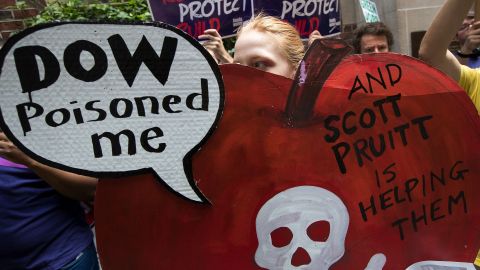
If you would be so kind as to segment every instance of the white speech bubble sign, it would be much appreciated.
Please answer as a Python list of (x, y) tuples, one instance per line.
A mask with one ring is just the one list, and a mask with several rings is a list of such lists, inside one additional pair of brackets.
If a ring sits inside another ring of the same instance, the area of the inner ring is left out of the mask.
[(193, 201), (206, 201), (194, 183), (191, 168), (191, 157), (213, 131), (221, 113), (224, 99), (223, 84), (218, 66), (206, 50), (194, 39), (172, 26), (160, 24), (55, 23), (32, 28), (12, 37), (0, 51), (0, 126), (7, 136), (22, 150), (33, 158), (45, 164), (68, 171), (98, 177), (112, 177), (136, 174), (153, 169), (160, 180), (177, 193)]

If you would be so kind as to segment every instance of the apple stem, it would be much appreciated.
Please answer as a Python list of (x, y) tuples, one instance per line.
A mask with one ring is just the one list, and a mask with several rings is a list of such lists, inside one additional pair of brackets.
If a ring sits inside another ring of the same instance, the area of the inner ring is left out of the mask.
[(285, 110), (288, 125), (292, 127), (301, 126), (313, 118), (313, 111), (318, 96), (326, 80), (341, 61), (352, 49), (346, 42), (341, 39), (324, 38), (315, 40), (308, 49), (303, 59), (300, 63), (295, 74), (295, 78), (290, 91)]

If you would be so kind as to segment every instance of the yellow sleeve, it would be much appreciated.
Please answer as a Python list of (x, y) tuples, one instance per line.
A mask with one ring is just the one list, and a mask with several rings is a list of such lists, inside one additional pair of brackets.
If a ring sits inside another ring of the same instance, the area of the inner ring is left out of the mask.
[(461, 72), (460, 76), (459, 85), (465, 90), (467, 94), (473, 102), (479, 113), (480, 111), (480, 69), (472, 69), (466, 66), (462, 65), (461, 68)]

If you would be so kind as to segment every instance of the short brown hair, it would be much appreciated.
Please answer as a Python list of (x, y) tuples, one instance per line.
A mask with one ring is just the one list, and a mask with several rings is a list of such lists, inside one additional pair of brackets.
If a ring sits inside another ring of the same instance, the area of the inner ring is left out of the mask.
[(361, 53), (361, 37), (367, 34), (378, 36), (384, 36), (386, 37), (389, 49), (390, 50), (394, 42), (393, 35), (391, 31), (389, 29), (384, 23), (380, 22), (376, 22), (372, 23), (368, 23), (356, 29), (354, 33), (353, 44), (354, 50), (355, 48), (355, 53)]
[(272, 16), (268, 16), (263, 13), (259, 13), (237, 30), (237, 39), (245, 29), (253, 29), (272, 34), (279, 43), (285, 56), (295, 69), (303, 58), (305, 49), (299, 34), (297, 30), (290, 24)]

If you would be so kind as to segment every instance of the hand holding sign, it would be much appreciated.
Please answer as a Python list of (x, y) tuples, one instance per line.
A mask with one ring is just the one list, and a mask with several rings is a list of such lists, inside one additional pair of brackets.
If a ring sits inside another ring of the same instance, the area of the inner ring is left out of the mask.
[(7, 159), (8, 161), (23, 165), (24, 165), (28, 164), (31, 159), (16, 147), (5, 135), (1, 130), (0, 133), (0, 157)]
[(32, 29), (11, 38), (0, 54), (1, 73), (0, 78), (0, 91), (2, 92), (0, 126), (19, 148), (35, 159), (57, 168), (98, 177), (137, 173), (151, 168), (172, 189), (191, 200), (200, 201), (202, 196), (193, 184), (190, 168), (190, 157), (211, 130), (221, 111), (223, 95), (223, 88), (216, 63), (200, 45), (181, 31), (165, 25), (56, 24)]

